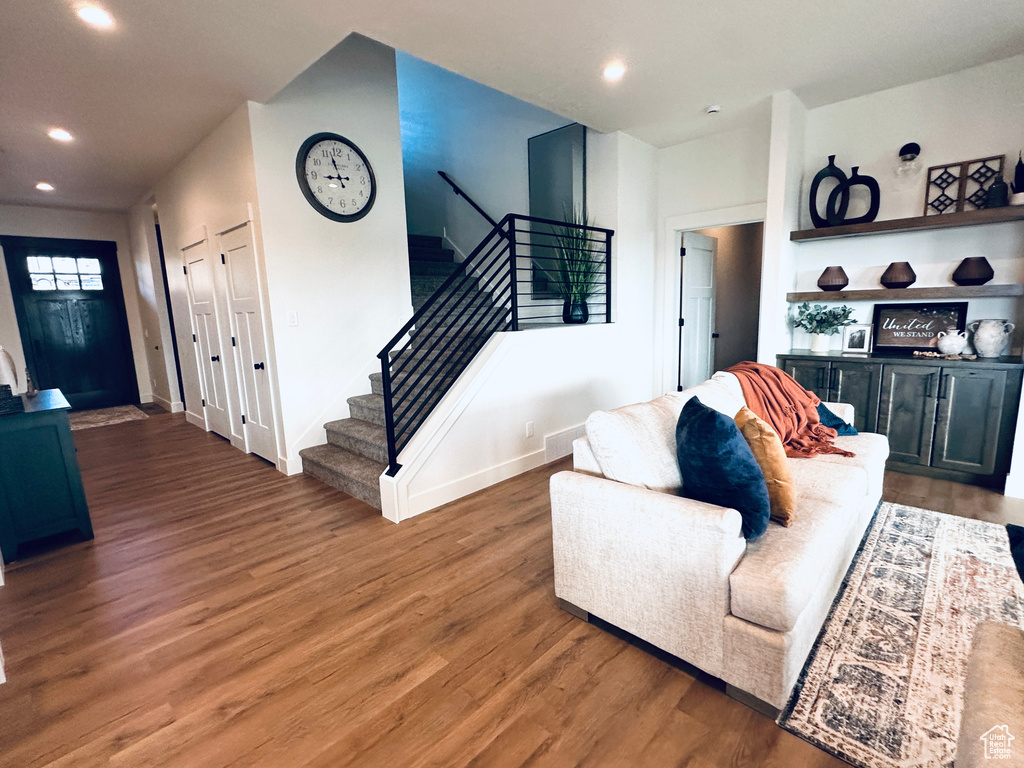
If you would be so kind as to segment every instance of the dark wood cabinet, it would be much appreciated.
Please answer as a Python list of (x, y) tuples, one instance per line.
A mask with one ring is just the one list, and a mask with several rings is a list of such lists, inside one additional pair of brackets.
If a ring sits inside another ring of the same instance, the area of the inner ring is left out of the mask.
[(855, 407), (855, 420), (853, 426), (860, 431), (876, 431), (882, 367), (881, 363), (859, 360), (819, 360), (799, 358), (788, 358), (779, 365), (806, 389), (815, 393), (822, 401), (850, 403)]
[(935, 423), (936, 405), (935, 391), (939, 382), (940, 369), (886, 364), (883, 371), (877, 432), (888, 435), (890, 447), (890, 461), (927, 466), (930, 462)]
[(855, 427), (859, 430), (881, 432), (889, 437), (890, 453), (888, 465), (891, 469), (987, 485), (1001, 485), (1008, 470), (1021, 390), (1022, 362), (1005, 358), (995, 361), (948, 361), (940, 359), (848, 357), (836, 353), (816, 354), (797, 352), (779, 356), (777, 365), (825, 401), (851, 403), (855, 408)]
[(92, 538), (93, 533), (68, 420), (70, 406), (59, 390), (46, 390), (31, 398), (23, 397), (26, 412), (0, 416), (0, 553), (6, 563), (17, 558), (20, 544), (61, 533), (76, 531), (84, 538)]

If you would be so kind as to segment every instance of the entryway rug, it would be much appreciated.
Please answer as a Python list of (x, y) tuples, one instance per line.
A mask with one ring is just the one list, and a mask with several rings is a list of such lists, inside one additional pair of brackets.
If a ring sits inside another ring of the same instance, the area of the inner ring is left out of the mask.
[(986, 619), (1024, 627), (1024, 588), (1011, 555), (1006, 527), (891, 503), (882, 503), (858, 552), (786, 709), (779, 718), (779, 725), (851, 764), (868, 768), (951, 767), (961, 718), (963, 685), (975, 626)]
[(119, 406), (107, 408), (69, 413), (71, 431), (104, 426), (148, 418), (147, 414), (134, 406)]

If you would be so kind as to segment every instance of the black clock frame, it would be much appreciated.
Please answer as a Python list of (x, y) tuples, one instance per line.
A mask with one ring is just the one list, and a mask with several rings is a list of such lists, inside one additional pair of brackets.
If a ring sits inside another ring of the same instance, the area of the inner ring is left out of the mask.
[[(372, 167), (364, 153), (350, 140), (338, 134), (331, 132), (321, 132), (308, 137), (300, 147), (296, 157), (296, 175), (299, 187), (306, 200), (318, 213), (331, 220), (341, 222), (352, 222), (360, 220), (367, 215), (375, 202), (376, 192), (376, 181)], [(370, 194), (366, 205), (358, 212), (354, 214), (343, 214), (333, 211), (322, 204), (312, 192), (305, 174), (305, 165), (308, 154), (312, 147), (323, 140), (334, 140), (343, 143), (352, 149), (358, 156), (365, 166), (370, 178)]]

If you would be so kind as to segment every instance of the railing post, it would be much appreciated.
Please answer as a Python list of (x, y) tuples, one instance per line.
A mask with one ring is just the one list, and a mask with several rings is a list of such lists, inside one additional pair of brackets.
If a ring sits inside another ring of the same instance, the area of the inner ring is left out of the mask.
[(401, 467), (397, 461), (397, 453), (393, 407), (391, 374), (390, 369), (389, 351), (384, 349), (378, 356), (381, 361), (382, 377), (382, 390), (384, 402), (385, 428), (386, 434), (388, 461), (388, 468), (385, 473), (393, 478)]
[(511, 321), (512, 331), (519, 331), (518, 312), (518, 295), (517, 262), (516, 237), (516, 216), (508, 216), (509, 226), (509, 234), (508, 238), (509, 246), (509, 269), (511, 293)]
[(606, 234), (605, 257), (605, 297), (606, 323), (611, 323), (612, 293), (611, 258), (612, 249), (611, 246), (613, 233), (609, 230)]

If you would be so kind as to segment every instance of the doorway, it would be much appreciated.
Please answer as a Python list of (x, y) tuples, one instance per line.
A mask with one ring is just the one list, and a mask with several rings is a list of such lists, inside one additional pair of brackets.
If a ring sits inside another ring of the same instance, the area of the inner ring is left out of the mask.
[(717, 370), (722, 370), (744, 360), (757, 360), (760, 287), (763, 244), (763, 221), (682, 232), (679, 320), (678, 389), (683, 389), (701, 382)]
[(21, 338), (30, 375), (38, 389), (59, 388), (75, 410), (138, 403), (139, 394), (117, 259), (116, 244), (112, 242), (46, 238), (5, 237), (0, 237), (0, 246), (4, 251)]

